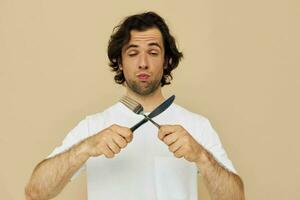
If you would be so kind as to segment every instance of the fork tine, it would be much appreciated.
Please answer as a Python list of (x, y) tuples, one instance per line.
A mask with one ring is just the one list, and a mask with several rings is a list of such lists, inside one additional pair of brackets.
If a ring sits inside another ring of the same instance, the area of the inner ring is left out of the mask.
[(131, 104), (133, 103), (128, 102), (128, 100), (122, 97), (120, 101), (130, 107), (134, 106)]
[(131, 104), (134, 104), (132, 105), (136, 106), (140, 105), (140, 103), (136, 101), (135, 100), (130, 98), (131, 97), (125, 96), (124, 95), (124, 100), (125, 100)]
[(122, 98), (121, 101), (122, 101), (126, 104), (132, 108), (130, 109), (133, 109), (137, 107), (138, 105), (138, 104), (132, 101), (131, 101), (127, 98)]
[(127, 107), (134, 112), (134, 113), (143, 115), (148, 120), (152, 122), (153, 124), (159, 128), (160, 128), (160, 125), (153, 121), (153, 120), (143, 113), (143, 106), (138, 102), (133, 99), (131, 99), (131, 98), (127, 96), (123, 96), (120, 100), (120, 102), (124, 104)]
[(124, 99), (121, 99), (120, 101), (131, 110), (135, 109), (135, 106), (130, 103)]
[(142, 112), (143, 110), (143, 108), (141, 104), (134, 100), (129, 97), (125, 96), (123, 96), (120, 101), (131, 110), (136, 113), (138, 114)]
[(125, 96), (124, 99), (125, 101), (132, 105), (136, 106), (140, 103), (133, 101), (135, 100), (129, 99), (129, 98)]

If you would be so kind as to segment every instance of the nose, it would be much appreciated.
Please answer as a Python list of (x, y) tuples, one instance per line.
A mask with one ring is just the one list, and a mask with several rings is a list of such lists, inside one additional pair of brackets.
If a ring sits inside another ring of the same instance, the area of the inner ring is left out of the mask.
[(147, 54), (143, 53), (145, 54), (141, 54), (139, 60), (139, 69), (148, 69), (149, 65)]

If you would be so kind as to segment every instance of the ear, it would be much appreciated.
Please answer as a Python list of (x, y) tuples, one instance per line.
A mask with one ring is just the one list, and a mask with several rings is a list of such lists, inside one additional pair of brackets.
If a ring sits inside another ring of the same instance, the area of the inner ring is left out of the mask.
[(118, 66), (121, 71), (123, 70), (123, 68), (121, 60), (119, 58), (118, 62)]
[(171, 65), (172, 63), (172, 58), (168, 59), (168, 64)]
[(171, 59), (167, 58), (166, 58), (164, 63), (164, 67), (162, 68), (167, 69), (168, 67), (168, 65), (172, 63), (172, 59), (170, 58)]

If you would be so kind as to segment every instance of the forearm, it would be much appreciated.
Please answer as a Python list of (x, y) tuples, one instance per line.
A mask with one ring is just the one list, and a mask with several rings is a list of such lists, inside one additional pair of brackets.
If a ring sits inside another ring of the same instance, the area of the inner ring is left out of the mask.
[(49, 159), (47, 159), (38, 164), (34, 170), (30, 180), (26, 187), (25, 191), (27, 200), (43, 200), (52, 198), (58, 194), (64, 187), (77, 170), (82, 166), (89, 157), (86, 150), (84, 143), (81, 143), (71, 148), (67, 151)]
[(231, 172), (217, 162), (212, 155), (212, 154), (205, 150), (200, 160), (196, 163), (204, 178), (205, 183), (210, 194), (213, 200), (245, 200), (243, 183), (239, 176)]

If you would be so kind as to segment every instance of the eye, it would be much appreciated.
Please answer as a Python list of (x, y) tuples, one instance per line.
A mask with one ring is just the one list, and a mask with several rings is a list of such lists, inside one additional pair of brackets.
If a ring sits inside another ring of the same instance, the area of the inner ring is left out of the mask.
[(133, 57), (138, 54), (135, 53), (131, 53), (127, 55), (130, 57)]
[(130, 51), (127, 53), (129, 57), (131, 57), (136, 56), (138, 52), (136, 51)]
[(159, 52), (155, 50), (151, 50), (153, 51), (150, 51), (150, 55), (156, 56), (159, 55)]

